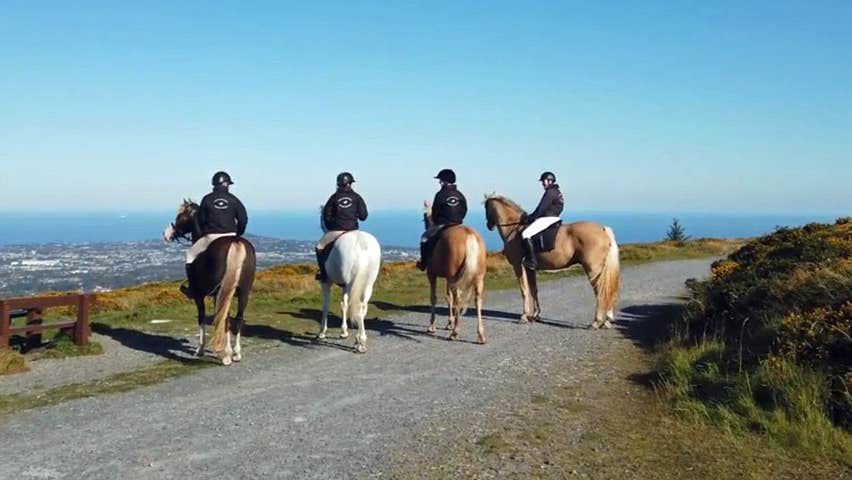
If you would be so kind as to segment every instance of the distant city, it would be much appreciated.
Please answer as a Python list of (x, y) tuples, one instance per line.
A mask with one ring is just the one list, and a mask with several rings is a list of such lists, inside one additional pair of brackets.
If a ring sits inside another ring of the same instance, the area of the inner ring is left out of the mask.
[[(0, 296), (6, 297), (31, 295), (48, 291), (106, 291), (151, 282), (181, 279), (185, 277), (183, 257), (186, 246), (175, 244), (165, 244), (161, 241), (149, 240), (128, 242), (63, 244), (59, 243), (19, 245), (0, 245)], [(263, 269), (280, 264), (314, 262), (313, 242), (283, 240), (265, 237), (250, 236), (251, 241), (256, 247), (258, 268)], [(417, 258), (417, 251), (409, 248), (382, 247), (384, 261), (405, 260)]]

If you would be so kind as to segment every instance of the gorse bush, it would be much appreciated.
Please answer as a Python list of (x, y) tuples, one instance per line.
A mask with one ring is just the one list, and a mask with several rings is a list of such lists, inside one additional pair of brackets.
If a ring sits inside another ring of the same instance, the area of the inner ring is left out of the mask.
[(676, 326), (673, 343), (662, 357), (659, 368), (667, 394), (690, 410), (729, 426), (734, 423), (756, 430), (775, 434), (787, 443), (809, 444), (825, 450), (838, 441), (846, 446), (840, 450), (852, 456), (848, 435), (841, 440), (830, 432), (832, 424), (848, 430), (852, 428), (852, 274), (852, 221), (840, 218), (835, 224), (810, 224), (800, 228), (779, 228), (774, 233), (751, 241), (724, 259), (713, 263), (709, 280), (686, 282), (692, 295), (681, 321)]

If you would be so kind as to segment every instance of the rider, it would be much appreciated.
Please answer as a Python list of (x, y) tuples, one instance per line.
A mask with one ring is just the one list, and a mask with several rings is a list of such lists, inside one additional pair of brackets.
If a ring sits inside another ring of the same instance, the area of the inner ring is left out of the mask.
[(439, 180), (441, 187), (434, 197), (431, 208), (432, 226), (427, 229), (421, 237), (420, 246), (420, 259), (417, 263), (417, 268), (425, 271), (431, 253), (432, 241), (437, 234), (445, 227), (451, 225), (461, 224), (467, 212), (467, 204), (464, 195), (457, 189), (455, 172), (450, 169), (442, 169), (434, 178)]
[(355, 180), (350, 172), (342, 172), (336, 178), (337, 190), (327, 201), (322, 212), (322, 217), (326, 232), (321, 238), (316, 246), (316, 252), (319, 269), (315, 279), (323, 282), (327, 280), (327, 274), (325, 270), (325, 262), (335, 240), (345, 232), (359, 229), (358, 221), (365, 221), (368, 214), (366, 205), (362, 197), (352, 189), (351, 185)]
[(526, 267), (535, 270), (537, 267), (537, 263), (532, 238), (535, 235), (541, 232), (554, 223), (560, 220), (559, 216), (563, 210), (564, 204), (563, 197), (556, 182), (556, 177), (551, 171), (546, 171), (541, 174), (539, 181), (544, 189), (544, 193), (538, 205), (533, 213), (522, 219), (523, 223), (529, 223), (523, 231), (521, 235), (524, 240), (523, 244), (526, 251), (524, 262)]
[[(191, 265), (197, 256), (204, 252), (213, 241), (224, 236), (242, 236), (246, 229), (248, 219), (245, 207), (239, 199), (229, 192), (229, 186), (234, 184), (229, 174), (221, 170), (213, 175), (212, 179), (213, 191), (202, 198), (196, 218), (202, 236), (186, 251), (186, 268), (187, 278), (190, 278)], [(188, 286), (182, 285), (180, 289), (186, 296), (191, 297)]]

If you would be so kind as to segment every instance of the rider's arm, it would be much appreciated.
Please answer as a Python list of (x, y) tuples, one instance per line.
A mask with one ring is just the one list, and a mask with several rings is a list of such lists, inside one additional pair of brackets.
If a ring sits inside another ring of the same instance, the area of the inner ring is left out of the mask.
[(334, 195), (332, 195), (327, 201), (323, 209), (323, 220), (325, 224), (326, 228), (331, 229), (331, 225), (334, 219), (336, 202), (334, 202)]
[(368, 215), (366, 204), (363, 199), (359, 194), (358, 196), (358, 220), (362, 221), (366, 220)]
[(463, 194), (459, 193), (458, 193), (460, 200), (460, 220), (463, 220), (467, 213), (468, 208), (467, 204), (466, 199)]
[(237, 222), (237, 233), (240, 237), (245, 233), (247, 225), (248, 219), (246, 210), (242, 202), (237, 199), (236, 203), (235, 214)]

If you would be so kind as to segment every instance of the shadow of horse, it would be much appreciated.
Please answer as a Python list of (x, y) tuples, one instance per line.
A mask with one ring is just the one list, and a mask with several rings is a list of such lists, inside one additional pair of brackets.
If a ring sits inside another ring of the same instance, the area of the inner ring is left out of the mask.
[(194, 355), (195, 345), (187, 339), (152, 333), (120, 327), (113, 327), (100, 323), (91, 323), (91, 331), (109, 337), (128, 348), (153, 354), (168, 359), (177, 361), (186, 364), (199, 364), (210, 363), (213, 359), (205, 358), (199, 358)]
[[(442, 336), (430, 334), (423, 325), (398, 321), (385, 320), (378, 317), (374, 317), (371, 319), (365, 319), (365, 329), (374, 332), (379, 336), (391, 336), (414, 342), (421, 343), (423, 338), (429, 339), (446, 340), (450, 339)], [(311, 320), (320, 321), (322, 313), (320, 309), (306, 308), (302, 308), (297, 311), (279, 312), (277, 313), (291, 315), (297, 318)], [(329, 317), (330, 325), (335, 325), (339, 327), (342, 321), (341, 317), (329, 313)], [(383, 310), (402, 310), (403, 308), (394, 306), (393, 308), (379, 308)], [(464, 340), (458, 340), (463, 343), (477, 343)], [(418, 306), (412, 306), (412, 311), (417, 311)], [(387, 305), (393, 305), (383, 302), (377, 302)]]
[[(402, 305), (381, 301), (371, 302), (378, 308), (384, 311), (403, 311), (419, 313), (430, 314), (430, 309), (428, 305)], [(521, 314), (490, 309), (482, 309), (482, 313), (483, 317), (493, 320), (502, 321), (508, 321), (512, 323), (517, 323)], [(546, 318), (541, 318), (535, 322), (560, 328), (579, 329), (586, 329), (591, 328), (587, 325), (583, 325)], [(448, 307), (436, 307), (436, 315), (445, 317), (448, 316)], [(475, 313), (469, 308), (464, 317), (475, 318)]]
[[(383, 311), (402, 311), (418, 313), (429, 315), (431, 312), (429, 305), (403, 305), (382, 301), (376, 301), (370, 303)], [(521, 313), (513, 313), (482, 308), (482, 313), (483, 317), (487, 317), (496, 320), (508, 320), (517, 321)], [(446, 317), (450, 314), (447, 307), (443, 306), (436, 306), (436, 315)], [(469, 307), (464, 316), (471, 318), (476, 318), (475, 309)]]

